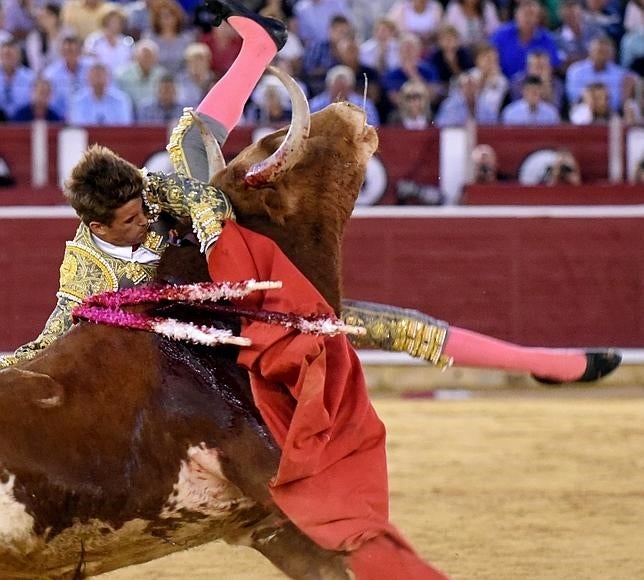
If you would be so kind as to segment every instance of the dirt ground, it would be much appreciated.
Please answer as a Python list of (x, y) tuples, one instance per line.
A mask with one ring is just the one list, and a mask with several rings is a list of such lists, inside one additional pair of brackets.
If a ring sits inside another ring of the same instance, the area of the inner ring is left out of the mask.
[[(376, 398), (374, 403), (388, 429), (392, 519), (424, 557), (455, 580), (631, 580), (644, 579), (644, 398), (589, 396), (582, 397), (478, 398), (455, 400)], [(229, 580), (276, 580), (284, 577), (253, 550), (216, 543), (101, 576), (107, 580), (220, 579)]]

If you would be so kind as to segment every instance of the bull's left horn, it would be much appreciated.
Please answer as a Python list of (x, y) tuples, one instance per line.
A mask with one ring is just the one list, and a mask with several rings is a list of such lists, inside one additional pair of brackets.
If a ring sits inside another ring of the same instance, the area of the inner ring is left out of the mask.
[(301, 157), (304, 151), (303, 142), (308, 138), (310, 129), (310, 111), (307, 99), (301, 88), (289, 74), (274, 66), (269, 66), (268, 70), (277, 77), (283, 83), (287, 90), (292, 104), (292, 118), (287, 134), (279, 148), (265, 160), (254, 164), (246, 171), (245, 182), (249, 187), (259, 187), (272, 182), (295, 165)]
[(206, 124), (196, 112), (189, 110), (200, 132), (204, 145), (207, 157), (208, 167), (208, 183), (210, 183), (215, 174), (222, 170), (226, 167), (225, 159), (218, 142)]

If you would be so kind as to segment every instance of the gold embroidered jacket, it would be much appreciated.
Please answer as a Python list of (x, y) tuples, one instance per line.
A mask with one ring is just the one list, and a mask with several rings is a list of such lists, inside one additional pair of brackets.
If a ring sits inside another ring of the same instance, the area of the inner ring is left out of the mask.
[[(86, 298), (95, 293), (127, 287), (150, 281), (153, 277), (157, 267), (156, 263), (141, 263), (119, 259), (106, 254), (94, 244), (89, 228), (81, 222), (73, 240), (67, 242), (63, 260), (60, 269), (59, 287), (56, 306), (47, 321), (43, 330), (36, 339), (18, 348), (13, 355), (0, 360), (0, 369), (18, 361), (32, 359), (39, 351), (48, 346), (67, 331), (72, 325), (71, 311)], [(160, 255), (168, 243), (163, 236), (151, 230), (143, 244), (149, 250)]]

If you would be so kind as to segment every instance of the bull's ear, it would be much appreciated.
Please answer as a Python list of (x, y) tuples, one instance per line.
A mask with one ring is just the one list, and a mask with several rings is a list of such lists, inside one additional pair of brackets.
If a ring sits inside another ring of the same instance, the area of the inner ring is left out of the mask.
[(3, 371), (1, 376), (0, 387), (9, 389), (4, 394), (10, 394), (16, 397), (22, 405), (31, 404), (43, 408), (49, 408), (61, 406), (63, 404), (65, 391), (64, 386), (48, 375), (14, 367), (9, 367)]
[(275, 189), (271, 188), (264, 188), (260, 195), (267, 215), (272, 223), (283, 226), (287, 217), (294, 215), (297, 209), (297, 200), (291, 196), (287, 196)]

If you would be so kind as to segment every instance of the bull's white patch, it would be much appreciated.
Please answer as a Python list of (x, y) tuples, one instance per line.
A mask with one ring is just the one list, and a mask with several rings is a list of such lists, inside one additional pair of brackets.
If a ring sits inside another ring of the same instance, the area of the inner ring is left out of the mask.
[(8, 478), (4, 483), (0, 478), (0, 548), (17, 548), (24, 550), (24, 548), (32, 543), (34, 539), (33, 531), (34, 521), (33, 517), (27, 513), (25, 506), (16, 499), (14, 495), (15, 475), (9, 473)]
[(162, 517), (171, 517), (182, 510), (188, 510), (198, 512), (211, 517), (224, 517), (230, 514), (231, 510), (250, 507), (256, 502), (245, 496), (242, 491), (225, 477), (222, 470), (218, 451), (214, 449), (209, 449), (203, 444), (188, 448), (188, 459), (182, 461), (177, 480), (162, 512)]

